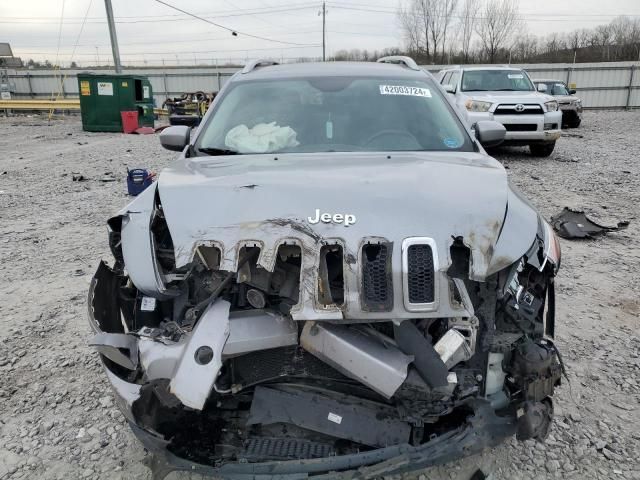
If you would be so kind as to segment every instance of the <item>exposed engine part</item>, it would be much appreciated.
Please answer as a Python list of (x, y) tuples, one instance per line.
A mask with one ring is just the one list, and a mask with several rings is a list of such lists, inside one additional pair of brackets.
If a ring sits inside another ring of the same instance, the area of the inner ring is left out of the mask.
[(555, 386), (559, 384), (562, 372), (562, 368), (554, 345), (544, 340), (537, 342), (527, 340), (517, 345), (512, 356), (512, 360), (507, 370), (509, 374), (509, 384), (514, 391), (519, 392), (525, 401), (539, 402), (552, 395)]
[(229, 327), (230, 333), (222, 351), (223, 358), (245, 354), (250, 352), (294, 345), (298, 344), (298, 326), (287, 316), (269, 312), (249, 310), (245, 311), (233, 312), (229, 319)]
[(504, 391), (504, 386), (506, 375), (502, 365), (504, 357), (504, 354), (490, 352), (488, 355), (486, 376), (485, 379), (485, 396), (491, 403), (494, 408), (500, 408), (504, 406), (508, 403), (508, 398)]
[(407, 368), (412, 359), (401, 351), (390, 342), (386, 344), (380, 341), (379, 337), (357, 328), (317, 322), (306, 322), (300, 338), (300, 343), (306, 350), (344, 374), (361, 382), (387, 398), (391, 398), (407, 376)]
[(461, 362), (468, 360), (473, 355), (464, 335), (455, 329), (453, 328), (449, 330), (435, 343), (434, 348), (447, 368), (449, 369)]
[(400, 349), (406, 354), (414, 357), (413, 363), (420, 375), (429, 386), (433, 388), (440, 387), (448, 385), (448, 369), (434, 348), (429, 338), (426, 338), (411, 321), (404, 321), (398, 325), (394, 325), (394, 331), (395, 339)]
[(254, 288), (247, 290), (246, 297), (249, 304), (254, 308), (259, 309), (263, 309), (266, 305), (266, 299), (264, 293), (261, 291)]

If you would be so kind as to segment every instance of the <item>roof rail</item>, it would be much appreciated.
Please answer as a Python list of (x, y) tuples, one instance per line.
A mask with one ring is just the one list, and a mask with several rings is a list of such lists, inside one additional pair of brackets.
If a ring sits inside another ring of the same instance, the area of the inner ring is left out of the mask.
[(378, 59), (377, 62), (378, 63), (403, 64), (410, 69), (420, 71), (420, 67), (417, 64), (411, 57), (405, 56), (387, 56)]
[(258, 59), (247, 63), (244, 67), (241, 72), (242, 74), (246, 74), (250, 72), (259, 67), (268, 66), (279, 65), (279, 63), (275, 61), (270, 60)]

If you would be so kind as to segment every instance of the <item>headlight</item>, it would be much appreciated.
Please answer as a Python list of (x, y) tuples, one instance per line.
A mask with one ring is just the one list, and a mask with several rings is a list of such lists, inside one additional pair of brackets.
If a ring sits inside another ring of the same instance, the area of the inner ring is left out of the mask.
[(546, 258), (550, 260), (554, 264), (556, 272), (560, 266), (561, 258), (561, 251), (560, 244), (559, 240), (552, 227), (549, 223), (543, 220), (545, 239), (544, 237), (545, 247), (544, 254)]
[(492, 103), (488, 102), (472, 100), (466, 100), (465, 105), (468, 111), (475, 112), (486, 112), (492, 107)]
[(545, 105), (548, 112), (553, 112), (558, 110), (558, 105), (557, 101), (554, 100), (554, 101), (545, 102)]

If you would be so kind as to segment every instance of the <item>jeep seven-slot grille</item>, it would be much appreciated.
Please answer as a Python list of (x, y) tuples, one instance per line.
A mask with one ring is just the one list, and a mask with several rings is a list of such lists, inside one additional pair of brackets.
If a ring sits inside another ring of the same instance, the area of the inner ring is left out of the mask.
[(362, 251), (362, 262), (363, 266), (362, 275), (362, 290), (361, 294), (363, 309), (371, 311), (388, 311), (392, 309), (393, 303), (393, 294), (391, 278), (391, 245), (382, 243), (380, 244), (368, 244), (363, 246)]
[(434, 274), (433, 253), (431, 247), (425, 244), (415, 244), (408, 247), (407, 255), (407, 281), (409, 302), (413, 304), (432, 303), (434, 300)]

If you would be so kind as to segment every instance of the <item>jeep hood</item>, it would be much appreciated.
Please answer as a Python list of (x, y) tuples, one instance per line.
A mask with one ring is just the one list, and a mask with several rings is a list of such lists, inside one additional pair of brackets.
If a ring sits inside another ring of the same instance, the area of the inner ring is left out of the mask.
[[(472, 253), (470, 278), (482, 279), (519, 259), (533, 243), (537, 229), (537, 213), (511, 192), (505, 171), (499, 162), (483, 154), (451, 152), (371, 153), (330, 153), (201, 157), (180, 160), (162, 172), (158, 184), (159, 196), (173, 241), (177, 268), (192, 261), (197, 244), (214, 244), (222, 250), (221, 270), (235, 270), (237, 260), (237, 249), (246, 242), (256, 242), (263, 247), (258, 263), (268, 269), (272, 268), (277, 246), (286, 241), (296, 242), (309, 252), (317, 251), (324, 240), (338, 240), (345, 245), (345, 255), (356, 257), (365, 239), (386, 239), (399, 249), (403, 239), (416, 236), (431, 237), (437, 244), (440, 271), (446, 270), (450, 264), (449, 249), (454, 237), (461, 237)], [(317, 211), (324, 213), (355, 215), (355, 224), (310, 222)], [(507, 216), (507, 205), (512, 202), (516, 208)], [(394, 255), (397, 262), (401, 258), (398, 250)], [(505, 230), (505, 218), (511, 226)]]

